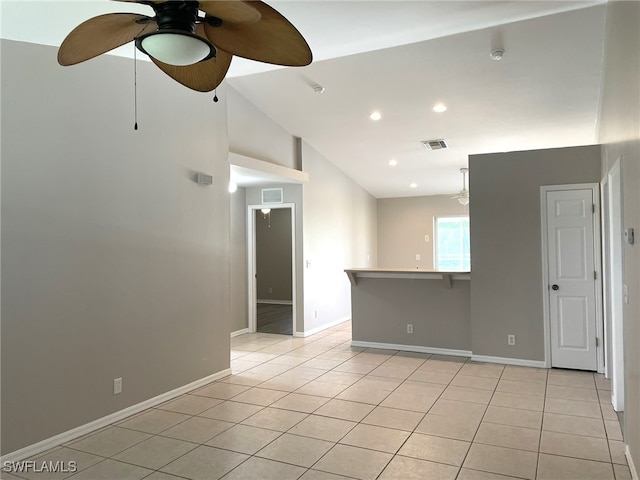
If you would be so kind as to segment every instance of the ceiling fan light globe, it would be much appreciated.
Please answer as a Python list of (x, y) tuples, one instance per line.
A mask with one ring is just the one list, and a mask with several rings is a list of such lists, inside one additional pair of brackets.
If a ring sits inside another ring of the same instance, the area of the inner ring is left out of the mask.
[(168, 32), (158, 31), (140, 38), (137, 43), (141, 51), (162, 62), (170, 65), (181, 66), (192, 65), (215, 55), (215, 47), (196, 35), (185, 32)]

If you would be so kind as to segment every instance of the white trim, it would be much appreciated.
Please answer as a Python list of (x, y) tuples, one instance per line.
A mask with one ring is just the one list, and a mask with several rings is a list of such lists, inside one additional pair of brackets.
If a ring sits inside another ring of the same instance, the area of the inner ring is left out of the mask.
[(0, 458), (0, 463), (7, 461), (19, 461), (50, 449), (75, 439), (147, 409), (163, 403), (176, 397), (224, 377), (231, 375), (231, 369), (229, 368), (224, 370), (182, 386), (116, 412), (83, 425), (5, 455)]
[(638, 472), (636, 468), (628, 445), (625, 444), (625, 456), (626, 456), (630, 472), (633, 480), (639, 480)]
[(357, 341), (352, 341), (351, 345), (355, 347), (374, 348), (381, 349), (405, 351), (412, 352), (445, 355), (467, 357), (471, 357), (472, 353), (471, 351), (420, 346), (413, 345), (393, 344), (375, 342)]
[(493, 363), (519, 366), (535, 368), (547, 368), (545, 361), (539, 361), (523, 359), (504, 357), (499, 357), (479, 355), (471, 355), (471, 361)]
[(250, 332), (248, 328), (244, 328), (242, 329), (231, 332), (230, 336), (231, 338), (239, 336)]
[(602, 293), (603, 289), (602, 248), (602, 242), (601, 238), (602, 234), (601, 225), (601, 207), (600, 188), (599, 184), (594, 184), (592, 189), (593, 193), (593, 201), (595, 206), (595, 210), (593, 219), (594, 227), (594, 266), (596, 273), (595, 302), (596, 312), (596, 334), (599, 340), (598, 348), (596, 349), (597, 357), (597, 373), (605, 374), (605, 345), (604, 328), (603, 305), (603, 298)]
[(622, 186), (623, 171), (622, 158), (617, 158), (613, 165), (606, 174), (608, 191), (608, 210), (605, 214), (608, 219), (608, 237), (609, 241), (608, 250), (604, 255), (604, 264), (609, 275), (605, 287), (608, 292), (609, 308), (607, 318), (607, 329), (611, 335), (607, 342), (611, 350), (611, 362), (610, 369), (612, 385), (612, 404), (615, 411), (624, 411), (625, 388), (624, 373), (624, 327), (623, 279), (624, 265), (624, 245), (622, 235), (622, 212), (624, 211)]
[(293, 301), (291, 300), (275, 300), (263, 299), (259, 299), (255, 302), (257, 303), (264, 304), (285, 305), (293, 305)]
[[(601, 225), (600, 229), (601, 233), (602, 277), (602, 298), (603, 320), (604, 336), (603, 340), (604, 344), (604, 356), (605, 368), (604, 372), (605, 378), (612, 379), (612, 368), (611, 323), (611, 312), (612, 304), (609, 290), (611, 279), (610, 257), (609, 255), (611, 242), (609, 225), (610, 221), (609, 208), (610, 210), (610, 191), (607, 173), (600, 181), (601, 216), (600, 217)], [(606, 165), (606, 157), (602, 160)]]
[(343, 318), (327, 323), (313, 329), (302, 332), (294, 332), (293, 337), (307, 337), (315, 334), (332, 327), (345, 322), (351, 320), (351, 316), (348, 316)]
[(550, 319), (550, 308), (548, 291), (549, 287), (548, 280), (549, 276), (548, 255), (548, 239), (547, 204), (547, 196), (545, 187), (540, 187), (541, 228), (541, 259), (542, 273), (541, 278), (542, 282), (543, 318), (543, 325), (545, 360), (545, 368), (551, 368), (551, 342)]
[(600, 208), (600, 188), (598, 183), (586, 183), (582, 184), (554, 185), (540, 186), (541, 228), (541, 251), (543, 306), (543, 319), (545, 350), (544, 368), (552, 368), (551, 351), (550, 310), (548, 288), (548, 239), (547, 216), (547, 192), (554, 191), (588, 189), (592, 191), (592, 198), (595, 208), (593, 219), (594, 251), (594, 268), (597, 273), (595, 292), (595, 310), (596, 335), (600, 340), (596, 352), (596, 368), (598, 373), (604, 373), (605, 369), (604, 346), (603, 308), (602, 301), (602, 270)]
[(392, 344), (375, 342), (357, 341), (352, 341), (351, 344), (354, 347), (373, 348), (390, 350), (394, 350), (442, 355), (469, 357), (471, 361), (493, 363), (512, 365), (536, 368), (547, 368), (544, 361), (539, 361), (514, 358), (486, 356), (482, 355), (474, 355), (471, 351), (420, 346), (399, 344)]
[(302, 184), (309, 183), (309, 173), (260, 160), (230, 151), (228, 157), (230, 165), (231, 179), (233, 180), (236, 174), (241, 174), (248, 170), (252, 170), (252, 177), (259, 171), (260, 180), (264, 183), (273, 183)]

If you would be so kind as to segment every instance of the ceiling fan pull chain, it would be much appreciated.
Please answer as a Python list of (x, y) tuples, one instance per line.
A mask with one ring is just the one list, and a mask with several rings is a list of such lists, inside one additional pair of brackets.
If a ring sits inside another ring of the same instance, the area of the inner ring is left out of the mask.
[(137, 56), (136, 51), (137, 53), (137, 48), (134, 41), (134, 49), (133, 47), (134, 53), (134, 130), (136, 131), (138, 130), (137, 113)]
[(218, 88), (214, 89), (214, 93), (213, 102), (216, 102), (216, 104), (219, 100), (217, 96), (217, 89)]

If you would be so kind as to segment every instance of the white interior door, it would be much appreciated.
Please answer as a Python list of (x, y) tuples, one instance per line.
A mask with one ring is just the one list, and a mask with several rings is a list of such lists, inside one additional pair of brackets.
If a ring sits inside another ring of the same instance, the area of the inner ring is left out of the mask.
[(597, 370), (596, 287), (595, 266), (593, 198), (593, 189), (547, 190), (546, 204), (547, 230), (549, 315), (551, 344), (551, 366), (556, 367), (589, 370)]

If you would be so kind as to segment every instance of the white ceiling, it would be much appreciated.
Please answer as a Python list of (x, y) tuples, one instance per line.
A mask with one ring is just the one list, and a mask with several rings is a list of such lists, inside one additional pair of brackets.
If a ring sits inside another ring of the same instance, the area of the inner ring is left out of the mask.
[[(377, 198), (388, 197), (455, 193), (461, 186), (460, 167), (466, 166), (468, 154), (568, 146), (595, 143), (601, 78), (605, 12), (604, 0), (588, 1), (450, 1), (357, 1), (267, 0), (301, 30), (314, 52), (314, 61), (309, 67), (273, 69), (263, 64), (234, 58), (227, 81), (289, 132), (304, 139)], [(3, 38), (58, 46), (72, 27), (93, 16), (114, 11), (151, 13), (147, 6), (101, 0), (69, 1), (22, 1), (0, 0)], [(451, 147), (446, 151), (428, 152), (419, 141), (444, 137)], [(505, 48), (504, 60), (492, 61), (488, 53), (495, 47)], [(450, 107), (446, 113), (435, 114), (430, 107), (440, 101)], [(374, 123), (367, 117), (372, 110), (382, 111), (383, 119)], [(116, 50), (115, 54), (132, 56), (132, 45)], [(327, 89), (321, 96), (313, 93), (312, 86), (318, 84)], [(394, 157), (399, 165), (391, 167), (386, 163)], [(417, 188), (408, 188), (415, 181)]]

